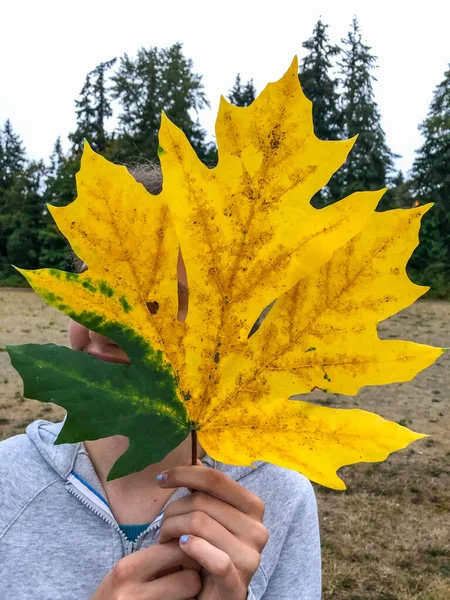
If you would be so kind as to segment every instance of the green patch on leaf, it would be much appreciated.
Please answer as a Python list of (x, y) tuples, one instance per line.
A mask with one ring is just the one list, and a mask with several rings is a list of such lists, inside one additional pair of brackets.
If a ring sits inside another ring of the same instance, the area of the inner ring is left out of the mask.
[[(60, 274), (64, 275), (65, 279), (76, 283), (80, 283), (81, 276), (77, 273), (65, 272), (59, 272)], [(55, 270), (56, 274), (58, 271)], [(57, 276), (58, 280), (60, 277)]]
[[(87, 354), (51, 344), (43, 345), (28, 344), (19, 346), (6, 346), (12, 363), (24, 381), (24, 396), (44, 402), (52, 402), (68, 410), (68, 416), (55, 444), (72, 443), (117, 435), (127, 436), (130, 441), (129, 448), (116, 462), (108, 475), (109, 480), (133, 473), (161, 460), (187, 437), (191, 429), (191, 424), (171, 367), (163, 358), (161, 351), (155, 351), (146, 341), (119, 325), (102, 326), (102, 331), (124, 348), (131, 360), (131, 365), (109, 363)], [(101, 323), (100, 317), (85, 312), (82, 318), (85, 324), (89, 320)]]
[(119, 301), (125, 313), (129, 313), (132, 309), (132, 307), (127, 301), (125, 297), (126, 296), (120, 296), (119, 299)]
[(43, 298), (46, 302), (54, 306), (57, 302), (61, 302), (63, 299), (62, 297), (58, 296), (52, 292), (43, 291), (39, 290), (38, 292)]
[(98, 290), (97, 289), (92, 283), (92, 279), (90, 277), (86, 277), (82, 279), (80, 277), (81, 284), (83, 287), (94, 293)]
[(113, 296), (115, 292), (113, 288), (105, 281), (104, 282), (103, 280), (99, 282), (99, 290), (101, 294), (107, 296), (107, 297), (111, 297)]

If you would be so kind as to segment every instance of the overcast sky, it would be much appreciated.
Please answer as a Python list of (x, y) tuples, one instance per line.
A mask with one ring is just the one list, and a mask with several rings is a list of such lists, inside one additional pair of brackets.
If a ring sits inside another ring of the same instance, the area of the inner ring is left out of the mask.
[(178, 41), (183, 42), (185, 55), (193, 59), (195, 71), (202, 75), (211, 110), (202, 111), (200, 118), (204, 127), (212, 134), (220, 94), (226, 94), (231, 87), (238, 71), (245, 81), (252, 76), (258, 92), (270, 81), (277, 80), (288, 67), (294, 55), (304, 56), (302, 42), (308, 38), (318, 17), (328, 24), (331, 41), (338, 42), (346, 35), (353, 16), (357, 16), (365, 40), (378, 58), (377, 81), (374, 86), (388, 143), (394, 152), (402, 155), (397, 166), (407, 172), (422, 140), (416, 126), (426, 116), (434, 87), (441, 81), (450, 59), (449, 3), (439, 0), (420, 2), (379, 0), (375, 2), (347, 0), (316, 0), (309, 2), (298, 0), (207, 0), (129, 0), (118, 2), (114, 0), (79, 0), (74, 2), (46, 0), (3, 0), (0, 15), (0, 125), (9, 117), (32, 158), (48, 158), (58, 134), (67, 148), (67, 135), (75, 126), (74, 101), (82, 87), (86, 74), (101, 62), (126, 53), (134, 55), (138, 48), (154, 46), (166, 47)]

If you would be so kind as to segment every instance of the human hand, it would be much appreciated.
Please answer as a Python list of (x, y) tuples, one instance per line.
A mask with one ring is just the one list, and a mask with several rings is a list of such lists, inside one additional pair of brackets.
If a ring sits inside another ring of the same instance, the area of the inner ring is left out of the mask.
[(149, 548), (140, 550), (121, 559), (103, 580), (90, 600), (156, 600), (193, 600), (198, 594), (202, 588), (198, 563), (184, 552), (176, 541), (161, 545), (155, 545)]
[(260, 563), (260, 555), (268, 540), (268, 532), (262, 523), (264, 512), (264, 503), (260, 498), (219, 471), (202, 466), (180, 466), (163, 473), (160, 485), (164, 488), (186, 487), (196, 491), (171, 503), (165, 510), (158, 543), (163, 546), (175, 539), (179, 540), (180, 547), (186, 555), (196, 560), (202, 567), (202, 589), (198, 596), (198, 600), (246, 600), (249, 584)]

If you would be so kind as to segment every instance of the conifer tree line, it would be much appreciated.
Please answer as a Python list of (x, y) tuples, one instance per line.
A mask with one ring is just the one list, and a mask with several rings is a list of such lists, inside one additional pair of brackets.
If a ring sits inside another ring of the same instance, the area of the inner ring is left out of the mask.
[[(209, 104), (200, 75), (195, 72), (193, 62), (184, 55), (181, 42), (167, 48), (141, 48), (135, 56), (124, 55), (99, 64), (87, 75), (79, 96), (75, 101), (76, 129), (68, 135), (70, 150), (64, 153), (60, 137), (56, 140), (52, 154), (47, 161), (28, 161), (24, 145), (8, 119), (0, 130), (0, 285), (16, 285), (22, 282), (10, 264), (28, 268), (51, 267), (67, 269), (68, 245), (54, 224), (46, 208), (47, 203), (63, 207), (76, 197), (75, 180), (85, 138), (95, 150), (114, 162), (128, 165), (157, 159), (160, 116), (162, 111), (184, 131), (201, 160), (211, 167), (217, 163), (217, 149), (201, 125), (199, 115)], [(358, 22), (354, 19), (345, 38), (336, 43), (330, 41), (326, 24), (319, 20), (314, 27), (311, 37), (302, 44), (306, 52), (299, 66), (299, 77), (305, 94), (313, 103), (313, 118), (316, 135), (323, 140), (349, 139), (358, 133), (358, 138), (345, 164), (312, 200), (314, 206), (321, 208), (359, 190), (371, 190), (389, 187), (379, 209), (403, 208), (434, 201), (435, 206), (423, 219), (420, 246), (407, 266), (413, 281), (431, 286), (435, 295), (450, 296), (450, 68), (434, 91), (428, 114), (419, 126), (423, 139), (408, 177), (393, 168), (397, 156), (387, 143), (373, 89), (377, 58), (364, 40)], [(226, 98), (236, 106), (248, 106), (258, 95), (252, 80), (243, 82), (239, 73)], [(116, 124), (114, 130), (109, 126), (114, 115)]]

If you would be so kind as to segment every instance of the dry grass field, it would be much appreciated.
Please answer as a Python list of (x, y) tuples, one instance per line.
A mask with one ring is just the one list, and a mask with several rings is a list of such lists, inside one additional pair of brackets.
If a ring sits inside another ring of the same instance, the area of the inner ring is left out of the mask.
[[(328, 406), (364, 408), (431, 436), (390, 457), (385, 463), (356, 465), (341, 470), (349, 489), (345, 492), (336, 492), (316, 486), (320, 514), (323, 554), (324, 600), (450, 600), (450, 351), (434, 365), (409, 383), (363, 389), (357, 397), (315, 395), (315, 401)], [(61, 409), (23, 398), (20, 379), (9, 363), (8, 355), (4, 350), (4, 343), (18, 344), (27, 342), (67, 344), (67, 319), (28, 290), (0, 290), (0, 439), (23, 432), (27, 424), (38, 417), (56, 421), (64, 414)], [(450, 303), (422, 300), (380, 326), (381, 337), (407, 339), (440, 346), (450, 347)]]

